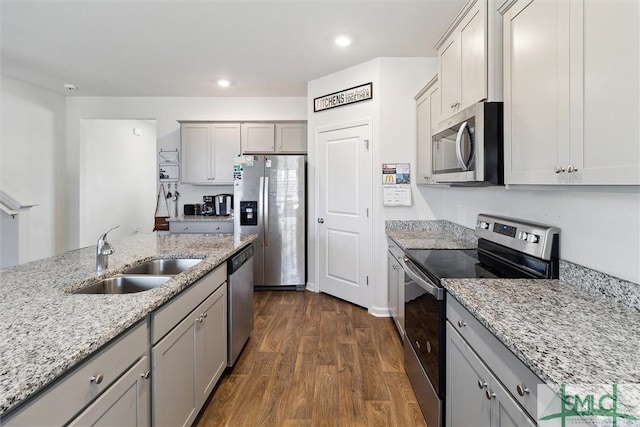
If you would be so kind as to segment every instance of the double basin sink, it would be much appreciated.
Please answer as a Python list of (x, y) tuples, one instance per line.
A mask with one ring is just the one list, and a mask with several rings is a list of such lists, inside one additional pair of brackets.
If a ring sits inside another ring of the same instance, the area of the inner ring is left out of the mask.
[(183, 272), (199, 263), (203, 259), (191, 259), (184, 258), (180, 259), (162, 259), (152, 260), (127, 269), (121, 274), (103, 279), (93, 284), (75, 291), (76, 294), (124, 294), (140, 292), (155, 288), (170, 280), (173, 276)]

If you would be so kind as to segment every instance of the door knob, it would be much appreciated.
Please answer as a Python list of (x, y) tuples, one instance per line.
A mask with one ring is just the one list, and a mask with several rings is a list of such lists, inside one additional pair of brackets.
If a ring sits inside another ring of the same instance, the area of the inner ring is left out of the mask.
[(318, 218), (317, 221), (318, 223), (322, 224), (324, 223), (324, 219), (322, 218)]

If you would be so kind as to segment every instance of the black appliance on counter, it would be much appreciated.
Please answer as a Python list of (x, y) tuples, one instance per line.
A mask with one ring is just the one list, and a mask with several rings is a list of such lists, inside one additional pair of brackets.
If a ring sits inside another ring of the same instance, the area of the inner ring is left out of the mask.
[(231, 214), (233, 207), (233, 194), (219, 194), (214, 197), (214, 203), (215, 215), (220, 216), (227, 216)]
[(479, 237), (477, 249), (469, 250), (416, 249), (405, 250), (404, 265), (405, 320), (404, 359), (405, 368), (428, 426), (435, 427), (444, 426), (446, 355), (445, 345), (446, 317), (445, 291), (440, 281), (444, 278), (521, 278), (544, 279), (559, 278), (559, 228), (513, 219), (479, 214), (477, 220), (475, 234)]

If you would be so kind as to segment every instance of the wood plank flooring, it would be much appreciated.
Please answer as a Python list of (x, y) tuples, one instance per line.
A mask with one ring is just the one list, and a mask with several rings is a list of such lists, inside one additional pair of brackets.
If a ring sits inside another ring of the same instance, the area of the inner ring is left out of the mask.
[(254, 332), (233, 370), (223, 377), (209, 404), (198, 423), (200, 427), (225, 426), (426, 426), (416, 399), (403, 367), (402, 345), (391, 319), (371, 316), (364, 309), (325, 294), (290, 291), (257, 291), (254, 300)]

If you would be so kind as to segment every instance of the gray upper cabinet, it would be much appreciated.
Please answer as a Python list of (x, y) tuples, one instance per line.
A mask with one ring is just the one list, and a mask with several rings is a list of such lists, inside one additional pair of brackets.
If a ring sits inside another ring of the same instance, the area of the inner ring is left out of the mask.
[(495, 2), (488, 0), (470, 0), (456, 17), (435, 46), (438, 53), (439, 67), (440, 102), (441, 120), (445, 120), (475, 103), (485, 99), (496, 101), (502, 99), (501, 22), (499, 15), (495, 9)]
[(438, 76), (435, 76), (416, 96), (416, 122), (417, 130), (416, 134), (417, 138), (417, 174), (416, 183), (419, 185), (431, 184), (432, 168), (431, 145), (431, 140), (433, 127), (440, 121), (440, 91), (438, 83)]
[(273, 122), (269, 123), (259, 122), (254, 123), (243, 123), (241, 127), (242, 151), (243, 154), (262, 153), (298, 154), (306, 154), (307, 150), (307, 129), (306, 122)]
[[(640, 114), (640, 2), (627, 0), (583, 1), (514, 0), (504, 4), (501, 9), (504, 21), (504, 74), (505, 184), (628, 185), (640, 185), (640, 129), (637, 124)], [(625, 31), (611, 31), (622, 27)]]
[(275, 125), (272, 123), (244, 123), (241, 125), (242, 143), (242, 153), (256, 153), (275, 152)]
[(236, 156), (240, 154), (240, 123), (181, 122), (181, 147), (182, 169), (182, 182), (199, 185), (233, 185), (233, 166)]

